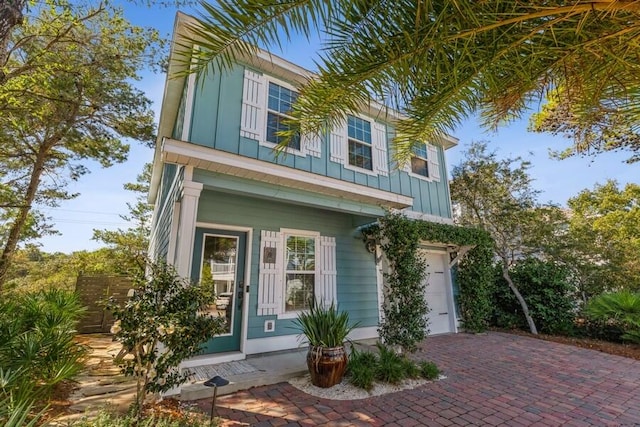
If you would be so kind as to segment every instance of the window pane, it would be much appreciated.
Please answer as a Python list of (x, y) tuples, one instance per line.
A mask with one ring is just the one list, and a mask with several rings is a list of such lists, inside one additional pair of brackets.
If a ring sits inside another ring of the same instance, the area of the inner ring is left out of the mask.
[(427, 161), (421, 158), (416, 157), (412, 157), (411, 162), (411, 168), (413, 173), (427, 177), (429, 176), (428, 173), (428, 168)]
[(415, 147), (414, 147), (413, 151), (415, 155), (424, 159), (428, 159), (426, 144), (421, 144)]
[[(275, 113), (269, 112), (267, 116), (267, 128), (266, 141), (276, 144), (280, 144), (284, 138), (276, 133), (281, 131), (285, 131), (289, 129), (289, 126), (282, 121), (286, 118), (285, 117)], [(292, 138), (287, 146), (290, 148), (297, 150), (300, 150), (300, 138), (298, 134)]]
[(287, 113), (291, 111), (291, 107), (297, 98), (298, 94), (295, 92), (271, 82), (269, 84), (269, 93), (268, 108), (276, 112), (283, 113)]
[(287, 239), (287, 262), (286, 271), (302, 271), (315, 272), (315, 239), (312, 237), (289, 236)]
[(216, 295), (215, 303), (209, 307), (208, 311), (213, 315), (222, 317), (226, 320), (224, 333), (230, 333), (233, 313), (236, 270), (237, 248), (237, 239), (233, 237), (229, 237), (205, 235), (200, 278), (201, 284), (212, 286)]
[(309, 308), (309, 301), (314, 297), (313, 293), (315, 278), (315, 274), (286, 274), (285, 297), (285, 311), (295, 311), (304, 310)]
[(347, 124), (348, 130), (348, 134), (349, 138), (353, 138), (370, 145), (371, 143), (371, 126), (370, 122), (353, 116), (348, 116)]
[(365, 169), (372, 170), (372, 150), (370, 146), (351, 139), (348, 141), (349, 149), (348, 157), (349, 161), (349, 164), (355, 166)]

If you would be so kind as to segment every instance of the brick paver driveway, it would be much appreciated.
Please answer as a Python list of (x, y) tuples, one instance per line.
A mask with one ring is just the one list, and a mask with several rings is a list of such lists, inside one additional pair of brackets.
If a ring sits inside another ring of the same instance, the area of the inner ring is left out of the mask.
[[(414, 426), (418, 425), (437, 426), (463, 425), (544, 426), (627, 426), (640, 425), (640, 361), (605, 354), (594, 351), (508, 334), (491, 333), (484, 335), (463, 334), (433, 337), (426, 340), (417, 356), (436, 362), (447, 378), (415, 389), (363, 400), (335, 401), (312, 397), (285, 383), (257, 388), (218, 398), (218, 412), (226, 426), (254, 425), (259, 426), (316, 426), (320, 425), (343, 426)], [(205, 411), (210, 409), (210, 400), (198, 402)]]

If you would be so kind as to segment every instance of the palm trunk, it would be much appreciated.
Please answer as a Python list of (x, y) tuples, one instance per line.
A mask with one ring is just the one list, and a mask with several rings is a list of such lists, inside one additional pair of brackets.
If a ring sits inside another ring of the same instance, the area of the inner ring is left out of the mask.
[[(22, 23), (23, 17), (23, 10), (27, 4), (26, 0), (0, 0), (0, 67), (5, 64), (7, 57), (7, 52), (9, 37), (12, 29), (16, 26)], [(2, 84), (4, 79), (0, 72), (0, 84)]]
[(4, 247), (0, 256), (0, 294), (2, 294), (4, 284), (7, 278), (7, 274), (11, 260), (14, 254), (31, 210), (31, 206), (36, 196), (42, 174), (44, 170), (44, 166), (50, 145), (48, 144), (43, 144), (38, 152), (34, 163), (29, 182), (22, 205), (18, 209), (17, 215), (11, 227)]
[(529, 312), (528, 306), (526, 302), (513, 282), (509, 274), (507, 266), (503, 263), (502, 271), (504, 279), (506, 280), (511, 290), (520, 304), (522, 310), (529, 326), (531, 334), (537, 335), (538, 333), (535, 323)]

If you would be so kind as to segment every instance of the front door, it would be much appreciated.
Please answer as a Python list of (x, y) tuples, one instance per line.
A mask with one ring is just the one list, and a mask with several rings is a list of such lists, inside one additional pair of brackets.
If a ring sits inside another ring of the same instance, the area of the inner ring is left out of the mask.
[(204, 345), (204, 353), (211, 353), (240, 351), (240, 345), (242, 325), (242, 313), (244, 293), (244, 281), (246, 233), (240, 232), (212, 229), (196, 228), (192, 277), (194, 281), (213, 286), (216, 296), (216, 300), (209, 308), (209, 312), (224, 319), (225, 331)]
[(425, 297), (430, 311), (428, 314), (429, 323), (428, 327), (431, 334), (439, 334), (452, 332), (451, 321), (453, 313), (451, 313), (447, 289), (447, 282), (445, 277), (446, 257), (438, 253), (423, 252), (427, 265), (427, 271)]

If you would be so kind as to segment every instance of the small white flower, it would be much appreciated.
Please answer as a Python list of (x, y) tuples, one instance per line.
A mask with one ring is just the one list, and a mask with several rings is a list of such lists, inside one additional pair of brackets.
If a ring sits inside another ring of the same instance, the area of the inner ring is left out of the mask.
[(164, 326), (165, 325), (160, 325), (157, 327), (157, 331), (160, 335), (164, 335), (168, 332), (167, 331)]
[(121, 322), (122, 321), (118, 320), (111, 326), (110, 331), (112, 334), (116, 334), (120, 332), (122, 330), (121, 326)]
[(172, 334), (175, 332), (175, 326), (172, 324), (170, 324), (168, 328), (166, 330), (167, 334), (171, 335)]
[(163, 377), (162, 377), (160, 378), (159, 378), (157, 382), (158, 382), (158, 384), (162, 386), (163, 385), (165, 385), (166, 381), (167, 380)]

